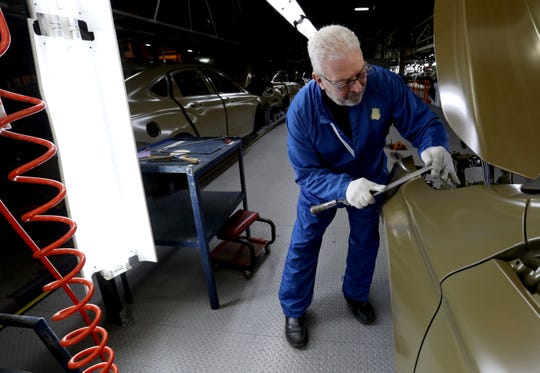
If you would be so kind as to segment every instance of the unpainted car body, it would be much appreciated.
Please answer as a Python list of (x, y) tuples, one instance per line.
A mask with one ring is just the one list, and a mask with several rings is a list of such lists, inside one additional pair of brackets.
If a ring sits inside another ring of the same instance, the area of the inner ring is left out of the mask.
[(540, 172), (540, 154), (537, 141), (540, 136), (540, 35), (540, 1), (474, 0), (436, 0), (434, 18), (435, 47), (442, 108), (447, 122), (464, 143), (486, 164), (512, 174), (510, 178), (495, 180), (488, 173), (485, 184), (468, 185), (462, 181), (462, 186), (453, 190), (434, 189), (419, 178), (407, 183), (383, 205), (383, 219), (388, 250), (395, 354), (394, 368), (397, 372), (534, 372), (540, 368), (540, 197), (537, 179)]
[(245, 87), (248, 91), (261, 97), (265, 114), (265, 123), (271, 125), (279, 122), (284, 119), (288, 107), (290, 103), (289, 96), (284, 85), (275, 87), (271, 81), (260, 77), (256, 74), (251, 73), (247, 75)]
[(297, 82), (290, 79), (289, 75), (286, 71), (282, 70), (278, 70), (271, 80), (271, 82), (274, 88), (279, 89), (282, 94), (286, 97), (287, 101), (287, 107), (294, 97), (302, 87), (303, 85)]
[(247, 91), (220, 70), (206, 65), (163, 64), (145, 69), (125, 79), (128, 101), (135, 138), (138, 145), (154, 142), (167, 137), (176, 135), (245, 137), (251, 134), (264, 124), (264, 117), (261, 98)]

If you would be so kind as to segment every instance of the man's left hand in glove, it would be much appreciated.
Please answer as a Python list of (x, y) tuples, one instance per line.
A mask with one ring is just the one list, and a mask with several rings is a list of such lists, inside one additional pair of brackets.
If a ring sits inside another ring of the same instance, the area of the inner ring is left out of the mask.
[(451, 182), (456, 185), (460, 185), (460, 181), (456, 174), (452, 158), (448, 151), (442, 146), (434, 146), (426, 149), (419, 155), (426, 166), (433, 165), (431, 172), (431, 176), (439, 178), (444, 182), (447, 183)]

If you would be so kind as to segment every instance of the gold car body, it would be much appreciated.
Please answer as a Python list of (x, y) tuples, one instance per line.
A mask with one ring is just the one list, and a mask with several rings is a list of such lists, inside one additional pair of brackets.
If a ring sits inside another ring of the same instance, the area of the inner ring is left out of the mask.
[(395, 372), (531, 372), (540, 370), (540, 198), (537, 187), (523, 188), (540, 174), (540, 153), (537, 142), (540, 136), (540, 0), (436, 0), (434, 18), (435, 47), (442, 109), (449, 126), (473, 152), (486, 162), (524, 178), (524, 184), (507, 183), (465, 186), (452, 190), (433, 189), (420, 178), (407, 183), (384, 204), (383, 219), (388, 250), (395, 353)]
[(249, 93), (236, 82), (217, 69), (203, 65), (163, 65), (147, 68), (127, 78), (125, 82), (133, 129), (137, 144), (151, 143), (167, 137), (176, 135), (244, 137), (251, 134), (264, 124), (256, 122), (264, 116), (257, 116), (263, 102), (259, 96)]

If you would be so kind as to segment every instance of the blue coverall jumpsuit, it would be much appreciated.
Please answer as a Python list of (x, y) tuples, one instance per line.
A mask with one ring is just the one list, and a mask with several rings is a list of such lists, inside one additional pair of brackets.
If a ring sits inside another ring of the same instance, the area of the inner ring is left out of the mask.
[[(420, 98), (416, 96), (398, 75), (382, 67), (373, 66), (368, 78), (362, 101), (348, 110), (352, 133), (352, 139), (346, 136), (334, 120), (324, 101), (323, 92), (313, 79), (294, 97), (287, 114), (289, 158), (295, 173), (295, 181), (300, 187), (296, 219), (284, 268), (279, 296), (285, 317), (301, 317), (312, 301), (318, 257), (324, 232), (335, 216), (337, 209), (330, 209), (316, 215), (311, 214), (309, 210), (312, 205), (334, 200), (344, 200), (348, 184), (355, 179), (363, 177), (379, 184), (387, 184), (388, 175), (386, 157), (383, 150), (392, 123), (399, 132), (417, 148), (419, 154), (425, 149), (432, 146), (448, 146), (448, 138), (445, 128), (439, 119)], [(381, 205), (377, 202), (362, 209), (346, 206), (350, 227), (348, 254), (342, 288), (345, 298), (354, 301), (364, 301), (368, 299), (379, 243), (378, 227)]]

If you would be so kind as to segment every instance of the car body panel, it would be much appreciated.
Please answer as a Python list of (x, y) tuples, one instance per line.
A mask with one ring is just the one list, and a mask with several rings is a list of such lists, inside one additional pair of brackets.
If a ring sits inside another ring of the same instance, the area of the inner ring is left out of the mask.
[(529, 203), (526, 222), (525, 223), (525, 230), (527, 233), (527, 240), (530, 242), (535, 242), (540, 240), (540, 201), (536, 200), (530, 200)]
[(436, 0), (435, 4), (434, 21), (434, 36), (441, 104), (449, 124), (457, 135), (479, 156), (491, 164), (532, 179), (540, 175), (540, 153), (537, 149), (540, 136), (540, 75), (538, 71), (540, 63), (540, 43), (538, 31), (540, 24), (540, 2), (536, 0), (510, 1), (474, 0)]
[(283, 70), (278, 70), (271, 80), (273, 87), (280, 90), (284, 96), (288, 97), (288, 103), (292, 102), (292, 100), (302, 87), (304, 85), (295, 81), (291, 81), (287, 72)]
[[(433, 323), (418, 361), (417, 372), (532, 372), (538, 369), (538, 335), (540, 328), (538, 321), (538, 303), (527, 301), (528, 295), (516, 275), (503, 260), (492, 259), (451, 277), (442, 284), (445, 299)], [(414, 371), (411, 366), (401, 371)]]
[[(256, 130), (256, 113), (262, 103), (261, 98), (248, 92), (218, 69), (202, 65), (165, 64), (144, 69), (125, 80), (127, 95), (135, 137), (138, 144), (151, 143), (173, 135), (246, 137)], [(160, 130), (150, 134), (147, 129), (151, 123)]]
[[(396, 372), (535, 372), (540, 365), (540, 238), (540, 190), (538, 186), (500, 181), (492, 183), (485, 177), (485, 185), (463, 185), (453, 190), (438, 189), (421, 179), (411, 180), (385, 202), (382, 214), (389, 264)], [(540, 37), (537, 26), (540, 19), (540, 0), (513, 2), (502, 0), (436, 0), (435, 5), (435, 43), (439, 84), (444, 118), (457, 135), (488, 165), (494, 165), (504, 171), (534, 179), (540, 171), (540, 155), (536, 142), (540, 134)]]
[(420, 245), (418, 245), (414, 230), (414, 221), (408, 216), (406, 204), (403, 199), (402, 188), (395, 195), (384, 204), (383, 217), (386, 245), (388, 249), (390, 286), (394, 344), (394, 367), (397, 372), (412, 372), (416, 355), (420, 348), (423, 335), (436, 308), (440, 297), (440, 290), (437, 282), (432, 273), (426, 269), (425, 259)]
[[(421, 354), (418, 357), (418, 363), (415, 368), (415, 356), (411, 356), (406, 362), (408, 364), (405, 368), (402, 364), (396, 371), (403, 372), (420, 372), (424, 373), (441, 372), (462, 372), (473, 373), (478, 371), (472, 367), (471, 360), (467, 353), (460, 344), (459, 338), (454, 337), (457, 331), (448, 318), (443, 312), (444, 308), (442, 308), (434, 319), (424, 342), (424, 347), (420, 350)], [(414, 349), (413, 354), (419, 351)]]
[(137, 74), (126, 81), (128, 100), (131, 116), (131, 121), (135, 136), (137, 142), (151, 142), (156, 141), (154, 137), (147, 135), (146, 130), (148, 123), (153, 122), (159, 122), (163, 131), (158, 138), (171, 135), (172, 129), (177, 127), (182, 128), (187, 132), (194, 133), (182, 112), (178, 110), (178, 106), (169, 96), (169, 89), (165, 86), (164, 91), (159, 94), (151, 90), (150, 87), (165, 78), (161, 76), (156, 76), (149, 84), (145, 83), (145, 78)]
[[(444, 277), (472, 263), (478, 262), (499, 253), (524, 243), (523, 220), (527, 200), (529, 196), (519, 192), (518, 185), (495, 185), (491, 187), (480, 185), (452, 190), (437, 190), (429, 186), (421, 179), (417, 179), (405, 185), (401, 190), (404, 206), (407, 210), (417, 244), (430, 249), (423, 254), (436, 282), (442, 281)], [(459, 205), (459, 209), (452, 208)]]
[(540, 303), (535, 302), (506, 261), (491, 259), (454, 275), (442, 284), (446, 300), (444, 313), (447, 319), (452, 321), (453, 330), (463, 350), (467, 352), (467, 359), (472, 363), (467, 372), (477, 369), (481, 372), (532, 372), (538, 369), (538, 344), (540, 332), (539, 311)]
[[(227, 128), (225, 118), (223, 114), (223, 102), (219, 96), (191, 96), (188, 100), (181, 97), (177, 97), (177, 101), (183, 106), (186, 112), (197, 131), (194, 135), (203, 136), (227, 136)], [(175, 134), (186, 133), (191, 133), (191, 131), (186, 131), (186, 127), (181, 127), (171, 132)]]
[[(492, 270), (479, 272), (486, 276), (468, 274), (484, 263), (497, 262), (509, 268), (508, 263), (516, 257), (511, 252), (525, 245), (523, 223), (530, 214), (537, 223), (540, 215), (540, 199), (521, 193), (517, 185), (495, 185), (488, 187), (481, 185), (454, 190), (436, 190), (430, 187), (420, 178), (406, 184), (384, 205), (383, 214), (386, 242), (389, 252), (390, 281), (395, 348), (395, 368), (397, 372), (412, 372), (418, 351), (422, 350), (417, 371), (421, 372), (446, 371), (440, 365), (454, 369), (455, 365), (444, 365), (454, 361), (464, 365), (467, 369), (458, 371), (483, 371), (489, 362), (483, 361), (472, 364), (471, 360), (480, 359), (476, 351), (469, 351), (464, 338), (464, 331), (457, 329), (456, 322), (466, 322), (469, 317), (481, 317), (470, 313), (478, 313), (495, 324), (488, 329), (513, 327), (517, 329), (540, 328), (538, 317), (538, 294), (534, 295), (516, 280), (516, 271), (506, 269), (505, 274)], [(540, 333), (532, 334), (524, 333), (524, 344), (532, 338), (538, 346), (540, 342)], [(443, 295), (443, 306), (430, 329), (430, 320), (436, 312), (439, 299)], [(459, 277), (475, 276), (473, 281), (457, 286)], [(480, 336), (481, 330), (473, 332), (482, 340), (470, 342), (478, 344), (490, 342), (489, 338)], [(499, 354), (499, 347), (487, 345), (483, 347)], [(510, 366), (514, 358), (499, 356)], [(529, 315), (518, 318), (503, 318), (503, 315)], [(429, 330), (424, 346), (421, 350), (423, 334)], [(514, 294), (503, 297), (503, 287), (507, 293), (514, 289)], [(475, 292), (476, 296), (464, 297), (466, 291)], [(498, 291), (499, 297), (487, 298), (489, 294)], [(488, 301), (497, 303), (496, 309), (490, 307)], [(520, 348), (520, 353), (530, 353)], [(508, 257), (498, 261), (497, 257)], [(528, 232), (528, 239), (534, 237)], [(501, 371), (521, 371), (517, 369)]]
[[(253, 127), (246, 131), (245, 123), (255, 123), (255, 118), (257, 107), (261, 104), (262, 100), (253, 100), (252, 95), (246, 95), (246, 91), (237, 84), (233, 85), (223, 75), (216, 71), (207, 71), (207, 74), (212, 84), (215, 88), (223, 103), (226, 109), (227, 123), (227, 136), (242, 137), (249, 135), (253, 131)], [(245, 109), (250, 107), (250, 111)]]
[[(222, 93), (220, 96), (226, 107), (228, 122), (228, 132), (229, 136), (244, 137), (253, 131), (246, 132), (242, 123), (247, 122), (254, 122), (257, 107), (260, 102), (254, 102), (250, 99), (243, 96), (232, 93)], [(252, 111), (246, 111), (244, 107), (251, 107)]]
[(224, 105), (222, 99), (213, 90), (208, 81), (207, 77), (198, 70), (188, 69), (170, 70), (167, 74), (171, 79), (173, 96), (178, 111), (180, 103), (189, 118), (191, 129), (191, 122), (195, 128), (187, 132), (185, 127), (181, 127), (177, 130), (172, 132), (176, 134), (191, 134), (201, 136), (227, 136), (226, 118), (223, 113), (224, 109)]

